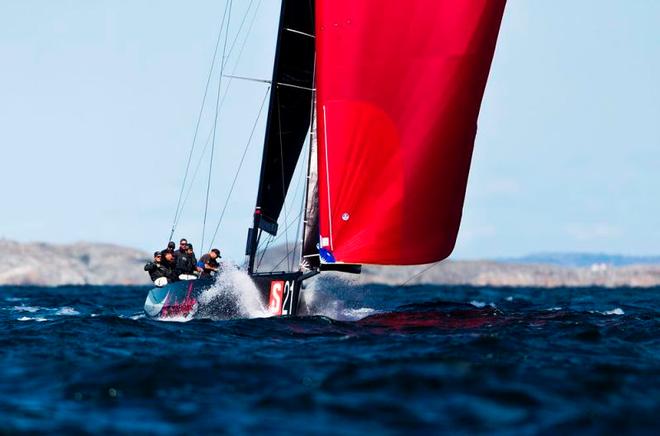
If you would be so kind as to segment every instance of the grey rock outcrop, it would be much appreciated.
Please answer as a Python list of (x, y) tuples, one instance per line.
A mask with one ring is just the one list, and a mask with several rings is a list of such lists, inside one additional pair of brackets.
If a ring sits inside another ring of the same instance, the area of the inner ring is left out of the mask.
[[(589, 266), (563, 266), (555, 264), (537, 264), (494, 261), (453, 261), (449, 260), (432, 266), (425, 265), (401, 267), (364, 266), (362, 275), (324, 273), (325, 277), (332, 276), (362, 284), (377, 283), (390, 285), (439, 284), (453, 285), (549, 287), (566, 286), (592, 286), (615, 287), (624, 286), (645, 287), (660, 286), (660, 264), (637, 264), (618, 266), (605, 263), (596, 263)], [(69, 285), (145, 285), (151, 283), (143, 267), (150, 257), (147, 253), (135, 249), (108, 244), (90, 243), (79, 243), (68, 245), (59, 245), (40, 243), (21, 243), (0, 239), (0, 253), (14, 253), (0, 263), (0, 285), (39, 285), (46, 286)], [(286, 247), (273, 247), (261, 265), (261, 270), (286, 269)]]
[[(488, 286), (537, 287), (584, 287), (589, 286), (612, 287), (628, 286), (635, 287), (647, 287), (660, 286), (660, 263), (653, 263), (658, 257), (632, 257), (597, 255), (591, 254), (583, 255), (554, 253), (546, 263), (532, 263), (526, 258), (504, 261), (482, 260), (466, 260), (462, 261), (446, 260), (434, 265), (402, 266), (364, 266), (360, 275), (324, 273), (324, 277), (335, 277), (341, 280), (360, 284), (375, 283), (397, 286), (401, 285), (430, 284)], [(286, 265), (280, 261), (286, 258), (286, 249), (280, 245), (271, 249), (262, 263), (262, 270), (266, 272), (270, 268), (282, 268)], [(617, 262), (610, 262), (613, 258)]]
[(490, 261), (445, 261), (433, 266), (391, 267), (370, 266), (365, 268), (358, 280), (364, 283), (380, 283), (392, 285), (406, 284), (438, 284), (488, 286), (567, 287), (581, 287), (590, 286), (613, 287), (629, 286), (634, 287), (647, 287), (660, 286), (660, 265), (631, 265), (618, 267), (605, 264), (594, 264), (588, 267), (569, 267), (541, 264), (514, 264)]
[(0, 253), (13, 253), (0, 262), (0, 285), (39, 285), (48, 286), (67, 285), (146, 284), (150, 283), (147, 273), (142, 270), (148, 258), (148, 254), (135, 249), (108, 244), (88, 243), (79, 243), (68, 245), (60, 245), (41, 243), (21, 243), (0, 239)]

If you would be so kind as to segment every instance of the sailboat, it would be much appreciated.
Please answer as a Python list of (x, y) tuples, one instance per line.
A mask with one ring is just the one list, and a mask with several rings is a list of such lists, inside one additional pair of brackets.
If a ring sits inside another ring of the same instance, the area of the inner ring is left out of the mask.
[[(258, 289), (262, 302), (275, 317), (300, 314), (304, 281), (325, 271), (360, 272), (361, 264), (408, 265), (435, 263), (449, 256), (457, 239), (480, 108), (506, 2), (501, 0), (282, 0), (257, 197), (246, 248), (246, 271)], [(265, 235), (278, 235), (278, 223), (298, 160), (307, 160), (307, 178), (302, 235), (301, 267), (288, 271), (258, 271), (259, 243)], [(194, 312), (200, 291), (212, 285), (208, 279), (178, 282), (149, 291), (144, 311), (151, 316), (185, 315)], [(306, 156), (300, 156), (309, 134), (309, 146)]]

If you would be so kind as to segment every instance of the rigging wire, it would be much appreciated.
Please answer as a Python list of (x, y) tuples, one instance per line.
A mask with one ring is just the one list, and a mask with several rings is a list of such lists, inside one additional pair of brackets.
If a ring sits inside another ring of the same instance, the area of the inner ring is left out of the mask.
[[(305, 189), (300, 189), (302, 186), (302, 180), (306, 178), (305, 169), (306, 165), (303, 163), (299, 169), (299, 174), (294, 193), (294, 197), (291, 201), (291, 210), (288, 212), (291, 214), (296, 206), (298, 196), (299, 192), (301, 194), (300, 203), (300, 211), (296, 218), (292, 222), (291, 224), (296, 223), (296, 228), (295, 235), (301, 235), (301, 226), (303, 219), (304, 211), (306, 206)], [(296, 259), (296, 251), (298, 247), (298, 241), (294, 240), (293, 254), (291, 260), (291, 266), (295, 265)], [(308, 153), (309, 145), (305, 145), (300, 156), (304, 156)], [(302, 254), (302, 237), (300, 242), (301, 256)]]
[[(213, 133), (213, 129), (210, 130), (207, 139), (200, 155), (191, 179), (188, 179), (190, 166), (195, 147), (196, 142), (210, 84), (213, 70), (216, 62), (217, 54), (222, 34), (224, 27), (225, 17), (223, 14), (223, 18), (218, 36), (203, 98), (196, 126), (192, 144), (180, 193), (169, 239), (171, 239), (185, 209), (185, 207), (190, 195), (200, 167), (212, 138)], [(259, 0), (252, 15), (249, 26), (236, 59), (232, 72), (235, 73), (239, 64), (260, 7), (263, 0)], [(249, 4), (229, 50), (227, 57), (229, 59), (241, 35), (241, 31), (250, 13), (254, 0), (250, 0)], [(221, 111), (230, 88), (231, 80), (228, 81), (220, 106)], [(189, 181), (189, 185), (182, 202), (181, 196), (186, 186), (186, 181)]]
[(273, 267), (273, 270), (275, 270), (286, 260), (288, 260), (291, 255), (295, 250), (295, 246), (294, 249), (290, 251), (288, 251), (286, 255)]
[[(228, 52), (227, 56), (228, 60), (234, 49), (239, 37), (241, 31), (245, 23), (248, 16), (254, 0), (250, 0), (250, 1), (237, 30), (236, 36), (232, 42)], [(261, 0), (257, 7), (255, 11), (255, 15), (260, 5), (262, 0)], [(247, 34), (249, 37), (249, 30)], [(254, 21), (254, 15), (253, 18)], [(251, 25), (250, 28), (251, 30)]]
[[(170, 240), (185, 208), (184, 207), (190, 195), (200, 167), (203, 162), (209, 143), (211, 144), (211, 157), (209, 163), (209, 173), (207, 181), (204, 217), (202, 233), (202, 248), (204, 245), (210, 193), (210, 184), (214, 159), (217, 132), (218, 116), (228, 94), (232, 79), (230, 77), (220, 103), (219, 99), (222, 88), (222, 78), (229, 59), (237, 44), (243, 27), (246, 22), (253, 4), (255, 0), (251, 0), (242, 19), (237, 32), (227, 53), (227, 46), (229, 38), (229, 31), (233, 2), (231, 0), (226, 4), (221, 27), (216, 43), (213, 59), (198, 120), (196, 126), (192, 147), (189, 154), (181, 190), (177, 203), (177, 207)], [(215, 121), (213, 128), (210, 132), (194, 172), (187, 191), (185, 191), (186, 183), (189, 179), (190, 169), (192, 158), (199, 133), (201, 118), (210, 86), (211, 77), (214, 70), (220, 42), (222, 38), (222, 31), (225, 25), (225, 16), (227, 16), (219, 83), (216, 98)], [(263, 102), (242, 157), (220, 217), (211, 241), (213, 245), (225, 213), (252, 137), (263, 107)], [(240, 50), (233, 68), (233, 73), (237, 70), (243, 53), (263, 0), (259, 0), (251, 19), (246, 36), (241, 43)], [(285, 235), (287, 251), (289, 247), (288, 230), (295, 222), (300, 228), (302, 212), (293, 222), (288, 223), (289, 212), (285, 206), (285, 232), (274, 239), (270, 235), (260, 261), (271, 243)], [(280, 124), (280, 154), (283, 154), (280, 107), (278, 103), (278, 120)], [(298, 196), (299, 186), (302, 176), (295, 186), (293, 203)], [(284, 163), (282, 158), (282, 183), (283, 193), (285, 188), (284, 171)], [(295, 203), (290, 206), (292, 212), (295, 207)], [(183, 191), (187, 192), (182, 202)], [(297, 248), (294, 243), (294, 253)]]
[(248, 150), (260, 118), (271, 87), (268, 86), (261, 104), (246, 145), (243, 152), (238, 168), (235, 174), (228, 194), (221, 213), (218, 223), (215, 228), (215, 230), (211, 239), (210, 245), (213, 245), (229, 203), (236, 183), (244, 162)]
[[(287, 223), (287, 216), (293, 214), (300, 191), (301, 181), (307, 179), (309, 161), (306, 165), (303, 162), (303, 167), (299, 168), (299, 175), (293, 192), (294, 194), (290, 201), (289, 209), (286, 209), (286, 200), (284, 205), (285, 223), (285, 229), (272, 242), (278, 241), (283, 235), (287, 236), (286, 244), (288, 252), (288, 229), (297, 222), (296, 235), (300, 235), (306, 209), (306, 185), (302, 192), (301, 205), (300, 210), (296, 218), (290, 223)], [(314, 99), (312, 99), (310, 120), (312, 124), (310, 124), (310, 130), (307, 141), (305, 141), (304, 148), (301, 155), (306, 155), (311, 152), (312, 130), (314, 128), (313, 123)], [(298, 242), (294, 240), (294, 245), (293, 250), (288, 253), (292, 255), (286, 265), (292, 270), (296, 260), (296, 251), (298, 247)], [(268, 244), (262, 253), (261, 257), (262, 259), (268, 247)], [(300, 253), (302, 259), (302, 241), (301, 239)], [(280, 130), (280, 144), (282, 143), (281, 136), (281, 127)], [(279, 103), (278, 105), (278, 122), (279, 120)], [(279, 148), (282, 149), (282, 144)]]
[[(303, 238), (301, 233), (302, 231), (302, 225), (304, 210), (306, 207), (304, 196), (301, 203), (301, 210), (297, 222), (295, 235), (300, 236), (300, 259), (302, 259), (303, 243)], [(298, 247), (298, 241), (294, 241), (294, 248), (291, 263), (292, 261), (292, 267), (295, 263), (297, 258), (296, 254), (296, 250)]]
[[(298, 248), (298, 241), (294, 238), (293, 249), (289, 252), (288, 237), (288, 230), (291, 225), (297, 222), (295, 235), (301, 235), (304, 220), (306, 215), (307, 199), (306, 197), (307, 185), (303, 191), (301, 202), (300, 211), (298, 215), (291, 224), (287, 224), (288, 214), (294, 210), (298, 194), (299, 184), (303, 177), (309, 175), (309, 158), (307, 164), (299, 169), (300, 173), (296, 186), (293, 197), (290, 201), (290, 212), (286, 210), (286, 203), (284, 208), (285, 220), (285, 241), (287, 252), (286, 261), (287, 259), (287, 266), (291, 271), (296, 261), (296, 252)], [(301, 155), (305, 155), (311, 152), (314, 123), (314, 115), (315, 97), (313, 92), (310, 108), (310, 128), (308, 138), (304, 145)], [(278, 117), (280, 137), (280, 151), (282, 154), (281, 121), (279, 99), (278, 93)], [(304, 236), (302, 236), (300, 243), (300, 254), (302, 260)], [(284, 191), (284, 176), (283, 159), (281, 159), (282, 167), (282, 173), (283, 193)], [(314, 61), (313, 83), (315, 83), (316, 71), (316, 61)], [(277, 266), (282, 263), (283, 259)], [(307, 167), (307, 171), (303, 170)], [(313, 84), (312, 88), (316, 87)], [(305, 179), (307, 183), (307, 177)]]
[[(302, 262), (303, 258), (305, 234), (304, 235), (308, 209), (307, 210), (309, 179), (311, 160), (312, 144), (314, 132), (314, 109), (315, 95), (313, 92), (312, 97), (311, 111), (310, 118), (310, 128), (308, 138), (305, 144), (304, 156), (308, 156), (307, 162), (301, 172), (301, 179), (304, 175), (305, 185), (302, 194), (301, 206), (299, 215), (299, 219), (296, 231), (296, 235), (300, 235), (300, 262)], [(296, 259), (296, 254), (294, 250), (293, 257), (294, 263)], [(315, 76), (315, 67), (314, 69), (314, 78)]]
[(204, 158), (206, 154), (206, 151), (211, 142), (212, 134), (212, 129), (209, 133), (207, 140), (199, 158), (196, 165), (194, 173), (187, 190), (184, 199), (182, 203), (182, 213), (194, 186), (195, 181), (199, 172), (201, 165), (204, 161)]
[[(260, 258), (258, 263), (257, 270), (270, 245), (278, 241), (285, 233), (281, 233), (275, 237), (272, 237), (272, 235), (269, 235), (269, 239), (265, 242), (265, 247), (259, 248), (257, 249), (257, 253), (260, 253)], [(289, 251), (285, 257), (285, 258), (280, 261), (277, 265), (278, 267), (284, 259), (288, 258), (292, 251)], [(285, 230), (291, 227), (297, 221), (293, 221), (288, 224), (288, 226)], [(299, 220), (302, 216), (302, 214), (296, 217), (295, 220)]]
[(210, 85), (213, 71), (215, 66), (218, 50), (224, 26), (225, 17), (223, 13), (223, 16), (220, 28), (216, 42), (208, 75), (202, 100), (196, 124), (192, 142), (188, 157), (181, 189), (178, 198), (175, 213), (172, 224), (171, 232), (167, 240), (171, 240), (174, 233), (181, 209), (181, 202), (188, 176), (191, 162), (195, 147), (201, 121)]
[(218, 89), (216, 99), (216, 103), (213, 130), (213, 136), (209, 164), (209, 172), (207, 180), (207, 184), (202, 231), (202, 237), (200, 246), (203, 250), (205, 235), (210, 191), (214, 156), (219, 112), (220, 97), (222, 86), (222, 81), (226, 59), (226, 53), (230, 22), (231, 22), (231, 13), (233, 2), (233, 0), (229, 0), (225, 8), (225, 12), (227, 16), (227, 27), (226, 27), (220, 71), (220, 76), (218, 80)]
[[(305, 188), (302, 183), (305, 178), (306, 178), (305, 169), (307, 165), (301, 162), (300, 167), (297, 168), (298, 176), (296, 181), (296, 185), (293, 191), (293, 197), (289, 199), (290, 207), (289, 205), (288, 214), (291, 215), (293, 214), (296, 207), (298, 196), (301, 195), (304, 197), (304, 189), (302, 189), (303, 192), (301, 193), (301, 187)], [(306, 156), (309, 150), (309, 141), (305, 141), (300, 156)], [(304, 202), (304, 198), (300, 199), (305, 203)]]
[(271, 234), (269, 237), (266, 242), (265, 246), (261, 252), (261, 255), (257, 263), (256, 271), (257, 270), (258, 270), (267, 251), (269, 246), (274, 239)]
[[(223, 107), (229, 91), (232, 81), (240, 63), (240, 60), (249, 39), (249, 36), (255, 23), (258, 12), (263, 0), (260, 0), (256, 7), (250, 23), (247, 30), (245, 39), (243, 41), (237, 57), (236, 62), (233, 67), (231, 74), (228, 78), (227, 86), (223, 95), (221, 103), (221, 108)], [(233, 43), (228, 56), (231, 56), (234, 46), (237, 41), (239, 35), (237, 33), (237, 36)]]
[[(304, 211), (300, 210), (297, 215), (293, 218), (277, 236), (273, 237), (270, 234), (265, 244), (259, 246), (256, 251), (261, 254), (257, 267), (257, 270), (269, 246), (273, 243), (279, 240), (286, 235), (288, 230), (295, 224), (299, 227), (302, 220)], [(290, 207), (289, 205), (288, 214), (292, 215), (296, 206), (297, 200), (301, 193), (304, 197), (304, 190), (300, 189), (302, 185), (302, 180), (305, 179), (305, 173), (302, 168), (298, 171), (299, 175), (297, 179), (296, 186), (293, 191), (293, 198), (289, 199)], [(304, 198), (301, 198), (303, 205), (304, 210)], [(294, 247), (294, 255), (297, 247)], [(304, 149), (302, 154), (306, 154)]]
[[(310, 196), (313, 196), (313, 192), (314, 187), (312, 187), (312, 192), (310, 192), (310, 182), (312, 174), (312, 159), (318, 156), (312, 156), (313, 147), (316, 145), (315, 150), (318, 150), (316, 131), (315, 132), (317, 122), (315, 109), (316, 107), (316, 91), (313, 91), (310, 107), (310, 127), (307, 145), (307, 163), (305, 175), (305, 188), (301, 211), (302, 216), (301, 223), (302, 229), (296, 234), (301, 235), (301, 248), (300, 257), (301, 265), (304, 260), (306, 240), (307, 238), (307, 227), (309, 224), (309, 208)], [(315, 52), (314, 60), (312, 88), (316, 90), (316, 54)], [(318, 186), (318, 165), (316, 165), (317, 170), (315, 175), (316, 189)], [(318, 209), (318, 199), (316, 199), (316, 205)], [(310, 0), (310, 8), (313, 6)], [(313, 15), (311, 18), (313, 23)], [(312, 229), (314, 225), (312, 222)]]
[[(280, 233), (276, 236), (275, 236), (272, 242), (275, 242), (282, 238), (283, 235), (284, 237), (284, 233)], [(289, 223), (287, 228), (289, 228), (295, 224), (296, 222), (297, 221), (293, 221)], [(299, 215), (294, 219), (296, 220), (300, 219), (301, 215)], [(258, 248), (257, 251), (261, 250), (261, 248)], [(273, 235), (268, 235), (271, 236)], [(286, 231), (286, 228), (285, 229)]]
[(404, 287), (410, 282), (415, 279), (421, 276), (430, 270), (434, 268), (442, 263), (442, 260), (436, 262), (431, 264), (419, 272), (410, 277), (404, 282), (396, 287), (394, 290), (396, 290), (400, 289)]

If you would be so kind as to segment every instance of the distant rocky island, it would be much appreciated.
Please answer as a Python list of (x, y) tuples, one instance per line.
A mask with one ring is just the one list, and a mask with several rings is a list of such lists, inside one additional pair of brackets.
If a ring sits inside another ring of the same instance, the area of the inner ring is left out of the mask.
[(660, 286), (660, 264), (632, 264), (624, 266), (615, 266), (604, 263), (596, 263), (586, 267), (563, 266), (550, 264), (514, 263), (498, 261), (457, 261), (447, 260), (435, 266), (393, 267), (387, 268), (370, 266), (365, 268), (358, 280), (362, 282), (379, 283), (394, 285), (403, 284), (433, 284), (486, 286), (537, 287), (585, 287), (589, 286), (608, 287), (619, 287), (623, 286), (640, 287)]
[[(360, 276), (344, 275), (340, 277), (361, 283), (378, 283), (392, 285), (435, 284), (489, 286), (534, 286), (538, 287), (587, 286), (618, 287), (622, 286), (645, 287), (660, 286), (660, 257), (631, 257), (601, 254), (570, 254), (552, 253), (533, 255), (518, 259), (486, 260), (448, 260), (432, 266), (428, 265), (404, 267), (365, 266)], [(148, 253), (136, 249), (108, 244), (92, 243), (79, 243), (67, 245), (59, 245), (43, 243), (21, 243), (0, 239), (0, 252), (11, 253), (0, 265), (0, 285), (29, 285), (48, 286), (71, 285), (146, 285), (151, 283), (142, 268), (150, 257)], [(273, 258), (280, 258), (277, 246)]]
[(143, 269), (149, 254), (136, 249), (108, 244), (92, 243), (79, 243), (68, 245), (59, 245), (43, 243), (22, 243), (0, 239), (0, 252), (9, 253), (0, 264), (0, 285), (34, 285), (47, 286), (70, 285), (107, 285), (111, 284), (130, 285), (151, 283)]

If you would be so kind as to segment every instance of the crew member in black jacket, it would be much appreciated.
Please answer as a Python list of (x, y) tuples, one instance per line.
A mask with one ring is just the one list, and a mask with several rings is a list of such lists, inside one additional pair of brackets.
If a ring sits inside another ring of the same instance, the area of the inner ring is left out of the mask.
[(175, 249), (175, 244), (173, 241), (169, 241), (166, 249), (161, 250), (161, 254), (164, 255), (168, 252), (173, 253), (174, 253)]
[(154, 252), (154, 257), (153, 262), (150, 262), (145, 265), (144, 270), (148, 272), (152, 281), (159, 287), (165, 286), (169, 282), (173, 281), (173, 271), (161, 262), (162, 258), (161, 252)]
[(197, 274), (199, 271), (197, 265), (197, 260), (196, 256), (194, 252), (193, 245), (189, 243), (188, 242), (186, 253), (191, 257), (192, 261), (192, 266), (190, 270), (190, 274)]
[(180, 241), (179, 245), (179, 249), (173, 252), (175, 259), (180, 255), (186, 253), (187, 249), (188, 243), (186, 238), (181, 238)]
[(176, 265), (175, 272), (179, 279), (186, 280), (191, 280), (196, 278), (195, 274), (196, 270), (196, 260), (194, 257), (191, 246), (187, 245), (185, 250), (180, 250), (177, 255), (175, 259)]

